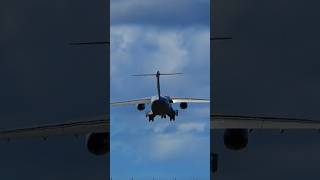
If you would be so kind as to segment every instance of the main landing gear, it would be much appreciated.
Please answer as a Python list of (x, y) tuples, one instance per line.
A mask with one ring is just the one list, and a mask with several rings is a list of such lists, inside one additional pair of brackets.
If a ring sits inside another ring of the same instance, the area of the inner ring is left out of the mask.
[(170, 121), (175, 121), (175, 115), (171, 116), (170, 117)]
[[(164, 114), (159, 116), (162, 118), (162, 119), (167, 117), (167, 115), (170, 119), (170, 121), (175, 121), (175, 117), (178, 116), (178, 110), (172, 110), (170, 114)], [(149, 120), (149, 122), (153, 122), (155, 117), (155, 115), (151, 112), (146, 112), (146, 116)]]
[(154, 117), (156, 116), (152, 115), (148, 115), (149, 119), (149, 122), (153, 122), (154, 121)]
[(153, 122), (155, 117), (155, 114), (154, 116), (152, 112), (147, 112), (146, 115), (147, 118), (148, 116), (149, 122)]
[(168, 117), (170, 117), (170, 121), (175, 121), (175, 117), (178, 116), (178, 110), (174, 110), (171, 116)]

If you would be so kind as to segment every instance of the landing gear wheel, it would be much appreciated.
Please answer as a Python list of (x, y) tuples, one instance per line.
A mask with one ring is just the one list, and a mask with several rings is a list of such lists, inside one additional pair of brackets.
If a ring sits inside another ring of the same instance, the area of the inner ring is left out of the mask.
[(149, 122), (153, 121), (152, 122), (154, 121), (154, 117), (150, 115), (149, 116)]

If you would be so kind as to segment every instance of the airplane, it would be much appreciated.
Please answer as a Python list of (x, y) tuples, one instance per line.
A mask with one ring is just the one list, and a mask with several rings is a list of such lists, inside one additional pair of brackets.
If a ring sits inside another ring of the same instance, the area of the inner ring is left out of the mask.
[[(9, 142), (10, 140), (20, 139), (41, 138), (45, 140), (50, 136), (56, 136), (75, 135), (76, 137), (82, 135), (87, 135), (86, 141), (86, 145), (90, 153), (100, 156), (110, 153), (110, 122), (109, 115), (105, 115), (102, 117), (59, 124), (48, 125), (17, 129), (5, 130), (0, 131), (0, 140), (5, 140)], [(247, 147), (249, 140), (249, 132), (255, 129), (279, 129), (281, 133), (286, 129), (309, 129), (320, 130), (320, 121), (304, 119), (284, 118), (271, 117), (253, 116), (249, 116), (210, 114), (211, 130), (224, 129), (224, 144), (227, 149), (238, 151), (245, 149)], [(218, 170), (218, 161), (219, 157), (218, 154), (213, 152), (210, 157), (210, 167), (213, 174), (216, 174)], [(108, 40), (100, 42), (77, 43), (70, 43), (73, 45), (82, 45), (109, 44)], [(211, 40), (216, 40), (233, 39), (228, 37), (223, 37), (219, 38), (211, 38)], [(185, 99), (180, 100), (175, 102), (181, 102), (180, 106), (185, 107)], [(154, 100), (160, 100), (156, 97), (148, 99), (149, 104)], [(137, 105), (137, 108), (144, 108), (145, 101), (142, 101), (143, 105)], [(167, 101), (168, 101), (168, 97), (164, 97)]]
[[(240, 151), (246, 148), (248, 144), (249, 134), (251, 132), (255, 129), (279, 129), (282, 134), (285, 129), (309, 129), (320, 130), (320, 121), (307, 119), (287, 118), (272, 117), (254, 116), (228, 115), (217, 114), (210, 114), (211, 130), (223, 129), (224, 133), (223, 137), (224, 145), (227, 149), (235, 151)], [(216, 174), (218, 170), (218, 161), (219, 157), (218, 154), (213, 152), (210, 156), (211, 173)]]
[(160, 71), (157, 71), (156, 74), (146, 74), (132, 75), (135, 76), (155, 76), (157, 80), (157, 95), (155, 96), (144, 98), (126, 101), (116, 102), (111, 103), (112, 106), (131, 105), (136, 105), (138, 110), (141, 111), (145, 110), (145, 105), (150, 103), (151, 109), (150, 111), (146, 111), (146, 117), (150, 118), (149, 119), (149, 122), (154, 121), (155, 116), (160, 116), (161, 118), (165, 118), (168, 116), (170, 119), (170, 121), (175, 121), (175, 117), (178, 116), (178, 110), (174, 110), (172, 106), (173, 103), (180, 103), (180, 108), (183, 109), (187, 109), (188, 105), (188, 103), (208, 103), (211, 101), (206, 99), (188, 98), (173, 97), (167, 96), (162, 96), (160, 90), (160, 76), (167, 75), (174, 75), (183, 74), (181, 73), (160, 73)]
[[(0, 130), (0, 139), (8, 142), (12, 140), (21, 139), (30, 139), (41, 138), (46, 141), (49, 136), (62, 136), (73, 135), (77, 137), (81, 135), (86, 135), (86, 145), (89, 152), (97, 156), (109, 154), (110, 150), (110, 120), (108, 114), (102, 116), (94, 118), (90, 118), (58, 124), (44, 125), (32, 127), (14, 129), (4, 130)], [(172, 103), (180, 103), (180, 107), (185, 110), (188, 106), (187, 102), (202, 103), (207, 103), (211, 101), (203, 99), (185, 98), (178, 98), (160, 95), (160, 83), (159, 79), (160, 75), (169, 75), (180, 74), (182, 73), (161, 74), (158, 70), (157, 74), (151, 74), (152, 76), (156, 75), (157, 79), (158, 96), (154, 96), (150, 98), (146, 98), (138, 100), (124, 102), (110, 103), (113, 105), (133, 104), (137, 104), (137, 108), (141, 110), (145, 108), (145, 104), (151, 104), (151, 111), (147, 114), (152, 121), (157, 114), (165, 118), (167, 114), (173, 121), (177, 115), (177, 111), (172, 108)], [(136, 75), (139, 76), (150, 76), (150, 74), (145, 75)]]

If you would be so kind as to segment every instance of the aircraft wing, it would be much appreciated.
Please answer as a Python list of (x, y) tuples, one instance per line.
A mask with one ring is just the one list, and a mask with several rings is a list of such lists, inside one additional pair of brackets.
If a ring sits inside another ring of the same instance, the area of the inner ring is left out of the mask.
[(187, 102), (192, 103), (210, 103), (210, 100), (206, 99), (192, 98), (183, 98), (175, 97), (171, 97), (171, 98), (173, 102), (174, 103), (178, 103), (185, 102), (189, 103)]
[(211, 115), (211, 129), (320, 129), (320, 121), (315, 120), (303, 119), (286, 118), (264, 117), (245, 116), (227, 115)]
[(99, 133), (100, 132), (109, 132), (109, 119), (105, 118), (101, 119), (96, 119), (84, 121), (72, 122), (60, 124), (47, 125), (41, 126), (36, 126), (32, 127), (15, 129), (5, 130), (0, 130), (0, 140), (8, 140), (14, 139), (41, 138), (45, 139), (50, 136), (73, 135), (77, 136), (95, 132)]
[(144, 98), (140, 99), (130, 100), (126, 101), (114, 102), (111, 103), (112, 106), (117, 106), (130, 105), (145, 104), (150, 104), (151, 102), (151, 98)]

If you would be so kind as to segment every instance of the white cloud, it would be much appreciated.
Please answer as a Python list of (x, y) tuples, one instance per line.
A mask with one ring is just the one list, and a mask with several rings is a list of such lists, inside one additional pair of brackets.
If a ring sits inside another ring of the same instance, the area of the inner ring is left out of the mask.
[(154, 126), (152, 126), (152, 128), (154, 133), (162, 133), (166, 131), (170, 126), (170, 124), (168, 123), (160, 123), (162, 124), (158, 124)]
[[(210, 43), (209, 39), (210, 33), (208, 28), (195, 27), (185, 28), (181, 28), (166, 30), (160, 30), (151, 26), (142, 26), (120, 25), (111, 27), (111, 89), (120, 93), (125, 91), (124, 85), (134, 84), (138, 87), (147, 86), (153, 88), (154, 82), (147, 79), (143, 81), (133, 81), (128, 78), (131, 73), (152, 73), (158, 70), (165, 72), (184, 72), (185, 75), (170, 78), (170, 81), (161, 81), (166, 88), (165, 91), (184, 93), (191, 95), (190, 93), (196, 93), (205, 97), (209, 96), (209, 87)], [(187, 93), (180, 90), (189, 88)], [(173, 89), (178, 83), (180, 88)], [(125, 80), (131, 80), (130, 82)], [(146, 94), (142, 92), (140, 94)]]
[(145, 69), (152, 67), (153, 71), (157, 69), (159, 69), (163, 72), (178, 72), (182, 71), (183, 68), (189, 64), (190, 59), (188, 58), (189, 56), (189, 51), (183, 45), (183, 41), (184, 39), (182, 35), (177, 32), (169, 32), (161, 33), (157, 32), (159, 33), (154, 33), (149, 39), (151, 43), (154, 43), (158, 48), (157, 52), (152, 54), (147, 55), (151, 62), (151, 66), (146, 64)]
[[(198, 136), (194, 134), (182, 133), (178, 133), (176, 132), (174, 133), (158, 134), (154, 136), (150, 139), (151, 141), (151, 145), (149, 153), (149, 157), (153, 160), (158, 161), (172, 160), (182, 158), (187, 156), (192, 157), (193, 155), (195, 159), (203, 149), (205, 151), (207, 148), (209, 153), (209, 144), (208, 135), (207, 137), (203, 136)], [(202, 147), (202, 150), (198, 149)]]
[[(210, 83), (209, 75), (210, 69), (210, 31), (209, 27), (199, 26), (193, 26), (181, 28), (159, 28), (159, 26), (147, 25), (138, 25), (119, 24), (111, 26), (111, 99), (119, 100), (123, 99), (144, 97), (155, 94), (155, 81), (151, 78), (131, 78), (129, 75), (139, 73), (153, 73), (157, 70), (164, 72), (181, 72), (186, 73), (182, 76), (177, 76), (169, 78), (165, 77), (161, 78), (161, 89), (163, 94), (174, 96), (188, 96), (201, 97), (205, 98), (209, 97)], [(145, 165), (149, 163), (162, 163), (178, 161), (201, 159), (209, 158), (210, 137), (209, 122), (209, 108), (199, 105), (199, 109), (204, 108), (207, 110), (197, 110), (198, 105), (192, 105), (189, 110), (180, 113), (176, 122), (171, 122), (157, 118), (155, 122), (149, 123), (142, 112), (137, 112), (134, 106), (130, 108), (112, 109), (115, 113), (110, 113), (116, 118), (112, 120), (111, 132), (114, 128), (116, 133), (112, 133), (112, 142), (116, 145), (112, 148), (111, 153), (137, 165)], [(206, 113), (205, 115), (198, 113)]]
[(179, 124), (177, 128), (178, 131), (181, 132), (204, 132), (206, 129), (206, 125), (205, 123), (189, 122), (187, 123)]
[(111, 24), (151, 24), (159, 26), (169, 26), (181, 25), (185, 25), (200, 24), (208, 26), (210, 17), (210, 0), (160, 0), (162, 1), (156, 0), (111, 0)]

